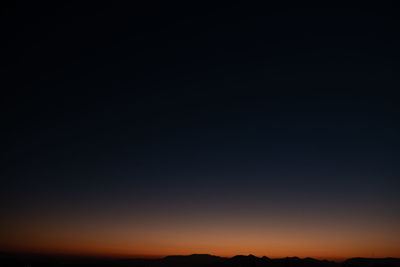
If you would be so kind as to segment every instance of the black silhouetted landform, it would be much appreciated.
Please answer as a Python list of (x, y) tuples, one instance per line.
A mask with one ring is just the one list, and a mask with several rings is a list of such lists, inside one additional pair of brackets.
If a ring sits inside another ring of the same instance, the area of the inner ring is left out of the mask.
[(188, 267), (192, 266), (197, 267), (400, 267), (400, 258), (353, 258), (340, 262), (307, 258), (290, 257), (275, 259), (271, 259), (267, 257), (257, 257), (253, 255), (238, 255), (230, 258), (222, 257), (206, 254), (178, 255), (169, 256), (159, 259), (143, 259), (137, 258), (113, 259), (82, 257), (70, 257), (34, 255), (8, 254), (4, 253), (0, 255), (0, 266), (27, 267), (35, 267), (44, 266), (48, 267), (55, 266), (102, 266), (106, 267), (110, 266), (125, 267)]

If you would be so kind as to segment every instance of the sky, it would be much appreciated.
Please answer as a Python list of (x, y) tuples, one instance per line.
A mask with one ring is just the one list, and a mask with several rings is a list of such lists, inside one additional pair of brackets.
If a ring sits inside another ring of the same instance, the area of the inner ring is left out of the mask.
[(324, 6), (254, 6), (238, 2), (210, 6), (190, 3), (176, 5), (149, 1), (123, 6), (112, 3), (105, 5), (14, 3), (2, 8), (3, 49), (5, 53), (2, 70), (6, 87), (1, 100), (1, 125), (0, 212), (0, 251), (136, 257), (158, 257), (174, 254), (208, 253), (221, 256), (241, 254), (274, 257), (294, 256), (327, 259), (342, 259), (352, 257), (400, 257), (400, 171), (399, 167), (400, 131), (398, 60), (399, 56), (398, 10), (391, 6), (328, 7)]

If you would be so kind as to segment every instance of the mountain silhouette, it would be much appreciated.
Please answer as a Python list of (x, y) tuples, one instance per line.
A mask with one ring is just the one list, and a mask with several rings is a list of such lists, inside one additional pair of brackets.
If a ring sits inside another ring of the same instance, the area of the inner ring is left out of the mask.
[(348, 259), (342, 262), (338, 262), (308, 258), (289, 257), (277, 259), (271, 259), (267, 257), (257, 257), (253, 255), (237, 255), (230, 258), (222, 257), (206, 254), (178, 255), (173, 255), (158, 259), (137, 259), (133, 258), (119, 259), (90, 258), (88, 257), (69, 257), (38, 255), (27, 255), (0, 253), (0, 266), (5, 267), (9, 266), (16, 267), (35, 267), (44, 266), (48, 267), (55, 266), (89, 266), (93, 267), (98, 266), (106, 267), (110, 266), (123, 267), (187, 267), (194, 266), (198, 267), (202, 266), (207, 267), (400, 267), (400, 259), (396, 258), (354, 258)]
[(188, 256), (178, 255), (168, 256), (158, 261), (163, 265), (172, 266), (189, 265), (194, 266), (194, 265), (198, 266), (211, 265), (224, 262), (227, 259), (220, 257), (216, 256), (207, 254), (193, 254)]
[(236, 266), (265, 266), (271, 263), (269, 259), (270, 258), (259, 258), (251, 254), (247, 256), (242, 255), (238, 255), (228, 259), (226, 263), (229, 265)]

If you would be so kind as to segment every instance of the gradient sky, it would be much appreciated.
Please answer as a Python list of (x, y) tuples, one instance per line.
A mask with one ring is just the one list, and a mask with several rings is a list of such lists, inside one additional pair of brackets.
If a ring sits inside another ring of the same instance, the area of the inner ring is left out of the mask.
[(2, 141), (0, 251), (158, 257), (173, 254), (208, 253), (223, 256), (242, 254), (273, 257), (295, 256), (340, 259), (351, 257), (400, 257), (400, 180), (399, 157), (400, 141), (398, 58), (398, 11), (390, 7), (367, 6), (354, 8), (244, 6), (237, 3), (211, 7), (190, 5), (176, 6), (153, 3), (128, 6), (75, 6), (71, 4), (48, 6), (26, 3), (3, 8), (5, 35), (5, 81), (9, 88), (1, 101)]

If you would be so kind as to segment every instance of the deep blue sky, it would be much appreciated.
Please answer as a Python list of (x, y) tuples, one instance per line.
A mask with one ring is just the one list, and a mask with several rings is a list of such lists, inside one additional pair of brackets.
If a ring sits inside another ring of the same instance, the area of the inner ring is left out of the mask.
[[(370, 221), (360, 235), (374, 233), (381, 238), (376, 248), (354, 250), (369, 256), (374, 253), (384, 256), (392, 255), (394, 240), (398, 237), (399, 207), (399, 136), (398, 19), (396, 10), (389, 6), (327, 7), (297, 7), (247, 6), (237, 3), (217, 6), (171, 5), (154, 3), (129, 6), (94, 6), (17, 4), (4, 8), (6, 93), (2, 99), (2, 185), (0, 190), (3, 213), (7, 215), (4, 225), (19, 225), (8, 232), (30, 229), (27, 218), (56, 226), (55, 218), (87, 223), (107, 218), (114, 227), (125, 218), (139, 218), (149, 224), (157, 220), (169, 225), (191, 226), (195, 220), (213, 227), (240, 222), (247, 217), (244, 228), (266, 218), (274, 222), (292, 222), (305, 227), (320, 218), (353, 230)], [(16, 247), (19, 239), (10, 235), (1, 248)], [(318, 256), (341, 257), (340, 253), (314, 252)], [(327, 233), (337, 231), (322, 223), (317, 229)], [(210, 248), (211, 252), (229, 253), (235, 250)], [(159, 248), (153, 254), (170, 253)], [(151, 255), (151, 251), (131, 251)], [(262, 248), (255, 246), (255, 251), (261, 254)]]

